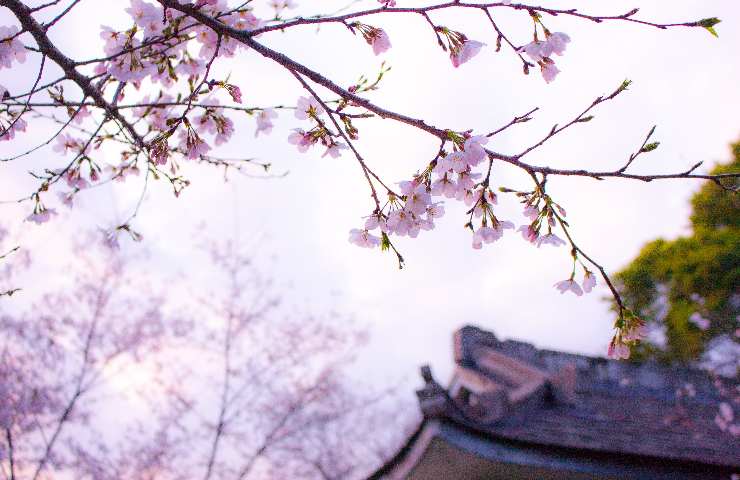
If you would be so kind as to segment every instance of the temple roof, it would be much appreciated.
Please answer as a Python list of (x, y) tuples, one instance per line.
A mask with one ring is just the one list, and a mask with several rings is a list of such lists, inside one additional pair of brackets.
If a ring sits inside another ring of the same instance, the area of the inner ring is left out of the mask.
[(476, 437), (556, 449), (561, 452), (590, 452), (594, 455), (622, 456), (697, 465), (715, 466), (724, 469), (740, 469), (740, 444), (737, 437), (714, 423), (722, 397), (712, 379), (706, 372), (687, 368), (665, 367), (657, 364), (617, 361), (538, 349), (529, 344), (515, 341), (500, 341), (493, 334), (467, 325), (455, 334), (455, 373), (448, 387), (444, 388), (435, 381), (428, 367), (422, 369), (426, 387), (417, 392), (425, 419), (416, 435), (399, 455), (407, 454), (424, 429), (424, 424), (432, 421)]

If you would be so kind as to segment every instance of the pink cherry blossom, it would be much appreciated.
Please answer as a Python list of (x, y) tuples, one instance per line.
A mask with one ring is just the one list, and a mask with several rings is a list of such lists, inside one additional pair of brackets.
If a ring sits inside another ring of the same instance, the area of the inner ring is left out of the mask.
[(377, 247), (380, 243), (380, 238), (377, 237), (369, 233), (368, 230), (352, 229), (350, 232), (349, 241), (354, 244), (361, 247), (366, 248), (372, 248)]
[(573, 293), (578, 296), (580, 296), (583, 294), (583, 290), (581, 288), (578, 284), (573, 278), (571, 278), (558, 282), (554, 285), (560, 292), (562, 294), (569, 291)]
[(70, 149), (75, 153), (79, 153), (83, 146), (82, 142), (76, 139), (70, 135), (65, 133), (61, 133), (56, 138), (56, 145), (54, 145), (53, 150), (59, 153), (66, 154)]
[(392, 45), (386, 32), (381, 29), (377, 29), (377, 33), (372, 39), (370, 43), (376, 56), (381, 54), (390, 49)]
[[(264, 22), (258, 18), (249, 10), (240, 10), (242, 11), (236, 12), (229, 17), (232, 28), (239, 30), (253, 30), (263, 26)], [(284, 2), (289, 3), (293, 5), (292, 2)], [(289, 8), (294, 8), (291, 5)]]
[(450, 56), (453, 66), (456, 68), (465, 63), (477, 55), (481, 48), (486, 45), (481, 42), (466, 39), (460, 48), (455, 52), (451, 52)]
[(544, 79), (547, 83), (551, 83), (556, 77), (560, 71), (557, 67), (553, 61), (548, 58), (540, 62), (541, 72)]
[(438, 179), (434, 181), (431, 187), (431, 193), (436, 196), (443, 195), (448, 198), (455, 198), (457, 190), (457, 186), (454, 180), (450, 179), (446, 173), (443, 177)]
[(583, 290), (586, 293), (590, 293), (596, 284), (596, 277), (592, 272), (588, 270), (584, 270), (584, 276), (582, 284)]
[(534, 62), (540, 62), (551, 54), (551, 48), (546, 42), (542, 41), (533, 41), (518, 49), (523, 52)]
[(529, 225), (522, 225), (516, 230), (522, 233), (522, 237), (529, 242), (534, 244), (538, 240), (539, 236), (536, 230), (535, 230)]
[(408, 194), (405, 206), (409, 211), (417, 215), (419, 215), (426, 212), (427, 207), (431, 202), (431, 196), (424, 184), (419, 184), (413, 191)]
[(11, 116), (10, 125), (6, 126), (0, 124), (0, 141), (9, 141), (14, 139), (16, 132), (22, 132), (26, 131), (27, 126), (27, 122), (23, 118), (19, 116)]
[(626, 345), (622, 343), (615, 344), (613, 341), (608, 348), (608, 357), (615, 359), (628, 359), (630, 356), (630, 348)]
[(74, 197), (75, 193), (76, 192), (73, 191), (69, 192), (58, 192), (57, 194), (59, 199), (62, 203), (64, 205), (69, 208), (72, 208), (74, 204)]
[(18, 37), (19, 29), (14, 26), (7, 27), (3, 26), (0, 26), (0, 69), (5, 68), (10, 68), (13, 61), (17, 61), (20, 63), (24, 63), (26, 59), (26, 51), (25, 47)]
[(269, 108), (260, 111), (256, 117), (257, 124), (257, 128), (255, 132), (255, 138), (262, 132), (266, 134), (272, 133), (273, 125), (272, 120), (278, 117), (278, 115), (273, 109)]
[(468, 158), (463, 151), (454, 151), (446, 157), (447, 161), (451, 168), (455, 173), (459, 173), (464, 171), (468, 169), (469, 165)]
[(623, 337), (625, 341), (639, 341), (647, 337), (648, 332), (646, 327), (643, 323), (637, 324), (626, 332)]
[(300, 129), (296, 129), (294, 132), (289, 135), (288, 140), (289, 143), (297, 146), (299, 152), (304, 153), (316, 142), (312, 135)]
[(552, 53), (559, 55), (563, 55), (567, 45), (570, 41), (570, 37), (566, 34), (561, 32), (556, 32), (549, 35), (547, 39), (547, 43)]
[(487, 156), (487, 154), (483, 145), (488, 144), (488, 137), (484, 136), (472, 136), (465, 141), (464, 146), (464, 151), (469, 165), (476, 166)]
[(565, 244), (566, 242), (553, 233), (548, 233), (548, 234), (540, 236), (536, 239), (536, 245), (538, 248), (542, 245), (546, 245), (547, 244), (552, 245), (556, 247)]
[(74, 122), (77, 124), (81, 124), (84, 120), (86, 118), (90, 117), (91, 114), (89, 110), (86, 106), (83, 106), (79, 108), (79, 109), (75, 114), (73, 118), (74, 118)]
[(527, 205), (524, 210), (523, 214), (532, 221), (538, 220), (536, 219), (539, 218), (540, 212), (538, 208), (532, 205)]
[(368, 217), (365, 222), (365, 230), (373, 230), (379, 228), (383, 232), (388, 233), (389, 229), (386, 222), (386, 218), (382, 214), (378, 213), (374, 213)]
[(211, 147), (194, 131), (190, 129), (186, 131), (180, 131), (180, 146), (184, 152), (186, 158), (191, 159), (196, 159), (210, 151)]
[(438, 203), (431, 204), (427, 206), (426, 211), (428, 218), (431, 219), (441, 218), (445, 214), (445, 210), (444, 206), (442, 202), (436, 202)]
[(295, 111), (295, 117), (300, 120), (305, 120), (310, 118), (313, 116), (318, 116), (324, 114), (325, 110), (317, 100), (313, 97), (299, 97)]
[(347, 145), (340, 142), (336, 142), (328, 146), (322, 157), (330, 156), (332, 158), (337, 158), (341, 156), (341, 151), (347, 149)]
[(39, 225), (48, 222), (52, 217), (57, 215), (56, 209), (51, 208), (46, 208), (42, 206), (38, 205), (37, 206), (33, 213), (29, 215), (25, 220), (35, 223)]
[(514, 229), (514, 223), (507, 221), (499, 221), (495, 227), (485, 226), (481, 226), (473, 235), (472, 245), (474, 249), (481, 249), (483, 243), (492, 243), (502, 238), (505, 229)]

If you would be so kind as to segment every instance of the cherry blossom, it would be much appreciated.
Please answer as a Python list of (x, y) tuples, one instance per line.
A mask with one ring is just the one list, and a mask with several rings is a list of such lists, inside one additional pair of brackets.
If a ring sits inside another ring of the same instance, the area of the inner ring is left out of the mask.
[(524, 210), (523, 214), (532, 221), (536, 221), (539, 218), (540, 214), (540, 210), (536, 207), (532, 205), (527, 205)]
[(520, 50), (524, 52), (533, 62), (539, 62), (543, 60), (543, 58), (547, 57), (549, 52), (549, 48), (546, 42), (542, 41), (535, 40), (523, 46)]
[(18, 37), (19, 31), (18, 27), (12, 26), (8, 27), (4, 26), (0, 26), (0, 69), (5, 68), (11, 68), (12, 62), (17, 61), (20, 63), (24, 63), (26, 59), (26, 51), (25, 47)]
[(621, 360), (619, 359), (628, 359), (630, 356), (630, 348), (626, 345), (622, 343), (614, 344), (616, 343), (610, 343), (607, 353), (610, 358)]
[(550, 233), (543, 235), (538, 237), (535, 242), (538, 249), (542, 245), (546, 245), (548, 244), (556, 247), (567, 243), (556, 235), (557, 234)]
[(575, 294), (575, 295), (580, 296), (583, 294), (583, 291), (576, 281), (571, 277), (571, 278), (558, 282), (554, 285), (560, 292), (562, 294), (569, 291)]
[(257, 124), (257, 128), (255, 132), (255, 138), (261, 133), (270, 134), (274, 126), (272, 120), (278, 117), (277, 113), (274, 109), (268, 108), (269, 109), (264, 109), (259, 112), (256, 117)]
[(596, 278), (594, 274), (590, 271), (588, 269), (584, 269), (584, 275), (582, 285), (584, 293), (590, 293), (596, 284)]
[(459, 48), (453, 51), (451, 50), (450, 56), (453, 66), (456, 68), (465, 63), (477, 55), (479, 52), (486, 44), (478, 41), (466, 39)]
[(76, 154), (81, 153), (85, 145), (81, 141), (76, 139), (69, 134), (62, 133), (56, 137), (56, 145), (54, 145), (53, 150), (58, 153), (65, 154), (71, 151)]
[(365, 248), (372, 248), (377, 247), (380, 243), (380, 239), (377, 237), (369, 233), (368, 230), (352, 229), (350, 232), (350, 236), (349, 238), (350, 242), (358, 246)]
[(300, 129), (295, 129), (294, 132), (289, 135), (288, 140), (289, 143), (297, 146), (299, 152), (304, 153), (317, 141), (311, 134)]
[(17, 132), (22, 132), (26, 131), (27, 126), (27, 122), (23, 118), (16, 116), (11, 116), (11, 118), (9, 121), (9, 125), (5, 126), (0, 121), (0, 141), (9, 141), (14, 139)]
[(636, 324), (626, 332), (623, 337), (625, 341), (638, 341), (644, 339), (647, 335), (647, 327), (643, 324)]
[(300, 120), (305, 120), (325, 114), (325, 111), (321, 104), (313, 97), (299, 97), (295, 111), (295, 117)]
[(89, 109), (85, 106), (82, 106), (74, 113), (73, 120), (76, 124), (80, 124), (84, 122), (85, 119), (90, 117), (91, 113)]
[(349, 148), (344, 144), (340, 142), (336, 142), (327, 147), (327, 149), (322, 156), (323, 157), (329, 156), (332, 158), (337, 158), (341, 155), (341, 151)]
[(556, 77), (560, 71), (552, 60), (551, 61), (548, 57), (540, 62), (541, 72), (544, 79), (547, 83), (552, 82)]
[(514, 229), (514, 223), (507, 221), (500, 221), (493, 227), (483, 225), (474, 233), (472, 243), (474, 249), (481, 249), (483, 243), (492, 243), (502, 238), (505, 229)]
[[(563, 55), (567, 45), (570, 41), (570, 37), (566, 34), (561, 32), (550, 33), (547, 39), (547, 44), (551, 52), (559, 55)], [(545, 55), (549, 57), (551, 55)]]
[(378, 33), (375, 35), (370, 43), (376, 56), (383, 53), (391, 48), (391, 44), (388, 36), (386, 32), (381, 29), (377, 29)]
[(39, 203), (34, 210), (34, 212), (27, 217), (26, 220), (39, 225), (48, 222), (53, 217), (57, 215), (56, 209), (51, 208), (47, 208)]
[(383, 53), (391, 48), (390, 40), (387, 34), (383, 29), (374, 27), (360, 22), (355, 22), (350, 25), (350, 29), (354, 32), (355, 30), (359, 30), (361, 34), (368, 44), (371, 45), (376, 56)]
[(527, 241), (534, 244), (538, 241), (539, 235), (536, 230), (531, 227), (531, 225), (521, 225), (517, 231), (521, 232), (523, 238)]
[[(119, 8), (124, 12), (113, 26), (100, 27), (100, 51), (90, 59), (70, 59), (49, 33), (79, 2), (73, 2), (48, 27), (44, 16), (56, 1), (29, 10), (6, 4), (7, 10), (24, 28), (0, 26), (0, 68), (7, 68), (31, 55), (43, 59), (49, 72), (60, 67), (66, 74), (54, 82), (43, 70), (36, 85), (31, 82), (9, 97), (1, 86), (0, 141), (8, 141), (27, 129), (29, 118), (64, 120), (55, 135), (29, 152), (52, 146), (59, 164), (32, 173), (37, 184), (24, 201), (37, 201), (29, 221), (42, 223), (55, 214), (41, 205), (39, 195), (49, 193), (71, 207), (73, 197), (94, 185), (113, 180), (120, 184), (141, 172), (163, 181), (146, 183), (146, 187), (169, 182), (176, 196), (189, 182), (179, 157), (229, 167), (245, 163), (218, 157), (219, 148), (238, 136), (238, 114), (255, 115), (255, 137), (274, 131), (275, 107), (244, 105), (243, 85), (231, 84), (226, 60), (248, 49), (256, 53), (249, 60), (271, 62), (306, 92), (297, 101), (293, 119), (309, 125), (288, 125), (282, 137), (303, 153), (320, 144), (323, 157), (352, 156), (367, 183), (370, 215), (362, 218), (366, 229), (355, 229), (349, 240), (366, 247), (381, 244), (384, 251), (393, 250), (402, 266), (402, 258), (393, 241), (433, 229), (445, 210), (443, 199), (464, 208), (464, 227), (470, 230), (474, 248), (497, 241), (514, 224), (500, 217), (507, 207), (498, 202), (516, 201), (530, 223), (517, 228), (525, 240), (535, 245), (567, 245), (574, 264), (585, 268), (582, 286), (571, 280), (556, 283), (558, 290), (589, 293), (596, 285), (595, 275), (587, 268), (595, 268), (611, 288), (607, 272), (577, 245), (564, 208), (550, 196), (549, 186), (563, 176), (578, 178), (628, 178), (648, 181), (660, 178), (719, 178), (690, 170), (675, 174), (643, 175), (625, 171), (635, 156), (621, 169), (599, 173), (586, 168), (556, 169), (530, 162), (528, 154), (566, 128), (590, 121), (593, 108), (619, 95), (631, 84), (627, 79), (612, 93), (599, 96), (579, 117), (560, 123), (538, 143), (529, 146), (497, 141), (499, 132), (530, 120), (536, 109), (502, 127), (483, 125), (474, 132), (464, 119), (439, 119), (433, 122), (410, 112), (393, 112), (374, 95), (389, 68), (382, 66), (377, 77), (364, 74), (355, 84), (346, 85), (290, 56), (269, 38), (304, 26), (343, 25), (363, 38), (378, 56), (392, 46), (384, 25), (371, 26), (363, 23), (367, 17), (382, 23), (392, 18), (423, 18), (432, 31), (429, 37), (448, 55), (455, 69), (475, 57), (485, 44), (457, 30), (434, 23), (441, 18), (459, 19), (463, 10), (485, 21), (488, 31), (481, 40), (491, 39), (521, 61), (524, 74), (538, 66), (546, 83), (554, 81), (560, 71), (553, 58), (565, 54), (571, 35), (544, 26), (564, 18), (616, 22), (635, 19), (624, 17), (602, 17), (572, 10), (551, 11), (534, 5), (510, 5), (509, 0), (480, 6), (462, 2), (408, 6), (389, 12), (382, 9), (396, 7), (396, 0), (378, 0), (375, 8), (325, 15), (281, 19), (283, 12), (296, 6), (294, 0), (232, 3), (226, 0), (131, 0)], [(375, 156), (363, 151), (359, 130), (371, 116), (431, 135), (435, 146), (411, 168), (395, 189), (396, 179), (383, 178)], [(640, 338), (640, 319), (628, 317), (615, 287), (611, 289), (620, 307), (614, 345), (630, 344)], [(523, 38), (503, 24), (502, 10), (531, 20), (534, 32)], [(665, 29), (715, 26), (719, 20), (712, 18), (696, 22), (660, 24), (641, 19), (636, 23)], [(501, 172), (504, 165), (524, 171), (527, 185), (504, 186)], [(102, 169), (109, 151), (120, 155), (120, 161)], [(264, 5), (271, 8), (270, 17), (261, 18), (256, 15)], [(380, 240), (368, 232), (381, 230)], [(81, 75), (69, 74), (70, 67)]]
[(211, 148), (190, 126), (185, 130), (180, 130), (180, 146), (187, 159), (195, 159), (208, 152)]
[(73, 208), (74, 204), (74, 197), (76, 192), (75, 191), (65, 192), (60, 192), (62, 191), (58, 192), (58, 197), (63, 205), (64, 205), (69, 208)]

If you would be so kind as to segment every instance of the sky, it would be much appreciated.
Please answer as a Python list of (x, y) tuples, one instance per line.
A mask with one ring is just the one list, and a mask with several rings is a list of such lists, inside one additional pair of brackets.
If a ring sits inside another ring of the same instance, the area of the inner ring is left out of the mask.
[[(463, 207), (450, 204), (435, 230), (395, 241), (407, 263), (401, 272), (391, 254), (354, 247), (347, 240), (349, 230), (360, 226), (373, 207), (358, 165), (348, 153), (337, 159), (321, 158), (319, 149), (303, 155), (285, 141), (293, 128), (301, 126), (290, 111), (282, 111), (271, 136), (254, 139), (254, 120), (239, 117), (236, 137), (218, 152), (227, 157), (253, 157), (272, 164), (280, 178), (254, 178), (230, 174), (226, 183), (222, 170), (187, 164), (186, 174), (193, 184), (177, 199), (165, 184), (150, 184), (134, 227), (146, 237), (141, 244), (126, 244), (123, 249), (147, 249), (151, 260), (146, 267), (156, 274), (175, 279), (170, 296), (187, 295), (188, 289), (211, 288), (206, 264), (196, 255), (202, 237), (235, 238), (254, 252), (292, 303), (313, 311), (336, 311), (367, 327), (371, 340), (359, 356), (354, 373), (386, 385), (417, 386), (419, 365), (428, 363), (443, 382), (452, 374), (452, 332), (466, 324), (475, 324), (502, 337), (529, 342), (538, 347), (603, 356), (612, 334), (612, 318), (603, 282), (588, 296), (561, 295), (552, 285), (570, 275), (570, 258), (566, 248), (535, 248), (513, 233), (479, 251), (472, 250)], [(528, 156), (528, 162), (556, 167), (607, 170), (621, 166), (654, 124), (660, 149), (641, 157), (634, 167), (636, 173), (681, 172), (698, 161), (706, 162), (701, 171), (729, 158), (728, 144), (740, 136), (736, 105), (740, 105), (740, 65), (738, 59), (740, 4), (733, 1), (697, 1), (615, 0), (607, 3), (593, 2), (581, 10), (600, 15), (621, 14), (639, 5), (639, 17), (660, 22), (680, 22), (718, 16), (719, 39), (700, 29), (658, 29), (619, 22), (597, 24), (563, 16), (543, 18), (550, 30), (566, 32), (572, 39), (564, 56), (556, 59), (562, 74), (549, 85), (536, 72), (524, 77), (518, 58), (508, 49), (495, 53), (495, 35), (480, 13), (434, 13), (431, 19), (488, 44), (475, 59), (455, 70), (421, 17), (385, 14), (364, 20), (386, 30), (394, 47), (380, 57), (343, 26), (305, 27), (262, 35), (260, 41), (344, 85), (377, 72), (382, 60), (392, 67), (378, 91), (368, 95), (377, 105), (451, 129), (487, 132), (538, 106), (534, 119), (495, 137), (488, 147), (510, 155), (539, 140), (555, 124), (570, 120), (598, 96), (612, 92), (626, 77), (634, 82), (627, 93), (597, 108), (594, 121), (573, 127)], [(690, 196), (701, 184), (687, 180), (644, 183), (617, 179), (600, 182), (585, 178), (550, 178), (550, 195), (566, 208), (576, 242), (611, 273), (621, 269), (651, 238), (673, 238), (687, 231)], [(55, 270), (73, 232), (115, 225), (130, 213), (142, 191), (139, 184), (103, 187), (83, 197), (75, 209), (41, 228), (23, 221), (31, 205), (0, 204), (0, 221), (13, 228), (22, 244), (43, 260), (36, 275), (23, 290), (35, 296), (64, 273)], [(370, 166), (388, 183), (405, 180), (434, 157), (439, 143), (428, 135), (389, 120), (372, 119), (361, 121), (358, 147)], [(222, 61), (215, 71), (241, 87), (248, 106), (291, 105), (304, 93), (293, 77), (281, 68), (248, 51), (236, 58)], [(127, 3), (86, 0), (51, 35), (61, 50), (76, 59), (100, 54), (99, 24), (126, 29), (128, 20), (122, 12)], [(26, 171), (57, 160), (49, 148), (12, 165), (0, 165), (0, 201), (29, 193), (34, 184)], [(495, 11), (497, 22), (516, 45), (531, 40), (531, 23), (525, 12)], [(33, 73), (34, 60), (0, 72), (0, 83), (12, 91), (22, 89)], [(494, 165), (493, 185), (527, 189), (527, 178), (512, 167)], [(28, 134), (11, 144), (0, 144), (1, 155), (19, 152), (51, 130), (47, 125), (33, 123)], [(297, 14), (327, 13), (347, 4), (336, 0), (301, 1)], [(520, 225), (526, 222), (515, 200), (501, 196), (496, 215)], [(542, 0), (542, 6), (569, 7), (573, 2)], [(428, 2), (399, 0), (399, 5), (422, 5)], [(373, 0), (364, 0), (351, 8), (376, 5)], [(0, 25), (8, 24), (7, 11), (0, 11)]]

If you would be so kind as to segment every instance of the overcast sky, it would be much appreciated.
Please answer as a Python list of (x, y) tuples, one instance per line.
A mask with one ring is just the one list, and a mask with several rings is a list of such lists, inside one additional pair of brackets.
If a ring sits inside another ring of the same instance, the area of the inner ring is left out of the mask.
[[(603, 284), (585, 298), (559, 294), (552, 285), (570, 274), (570, 258), (565, 247), (536, 249), (514, 234), (477, 252), (471, 248), (463, 208), (448, 202), (447, 213), (433, 232), (395, 241), (406, 259), (406, 268), (400, 272), (392, 255), (360, 249), (347, 242), (348, 230), (359, 226), (373, 207), (357, 164), (349, 154), (338, 159), (320, 158), (321, 150), (301, 155), (285, 141), (292, 128), (300, 126), (290, 112), (283, 112), (270, 138), (253, 139), (254, 121), (240, 118), (236, 138), (219, 152), (226, 156), (255, 157), (273, 164), (274, 173), (289, 172), (286, 178), (267, 180), (231, 176), (225, 184), (222, 171), (191, 165), (185, 170), (193, 185), (177, 200), (164, 183), (151, 185), (134, 227), (145, 235), (145, 243), (124, 248), (151, 250), (156, 273), (181, 280), (171, 295), (207, 287), (199, 261), (193, 261), (193, 233), (203, 228), (209, 236), (237, 236), (252, 246), (291, 300), (315, 311), (337, 310), (368, 326), (372, 339), (357, 368), (384, 383), (417, 382), (417, 366), (429, 362), (443, 381), (451, 372), (451, 334), (464, 324), (477, 324), (503, 338), (517, 338), (540, 347), (604, 356), (613, 321)], [(454, 70), (421, 16), (383, 15), (365, 21), (387, 30), (394, 48), (377, 58), (363, 41), (339, 25), (264, 34), (260, 41), (323, 73), (341, 85), (349, 85), (362, 74), (374, 75), (383, 59), (393, 67), (379, 90), (370, 97), (376, 104), (451, 129), (486, 132), (537, 106), (536, 119), (494, 138), (491, 149), (513, 154), (541, 138), (555, 124), (570, 120), (598, 95), (610, 93), (627, 77), (635, 82), (627, 93), (597, 109), (592, 122), (574, 127), (528, 157), (529, 162), (557, 167), (609, 169), (621, 166), (654, 124), (660, 149), (640, 158), (634, 172), (663, 173), (680, 171), (700, 160), (710, 166), (729, 157), (727, 145), (740, 135), (736, 106), (740, 105), (739, 4), (730, 0), (707, 2), (644, 0), (592, 2), (582, 10), (603, 15), (623, 13), (639, 5), (641, 18), (663, 22), (690, 21), (712, 16), (721, 17), (718, 39), (699, 29), (662, 30), (619, 22), (600, 24), (558, 16), (543, 19), (552, 31), (565, 31), (572, 39), (564, 56), (556, 59), (562, 74), (548, 86), (537, 72), (524, 77), (518, 58), (505, 48), (497, 54), (490, 45), (463, 67)], [(627, 263), (646, 241), (658, 237), (674, 237), (687, 230), (688, 199), (700, 183), (684, 181), (645, 184), (631, 181), (550, 178), (550, 194), (566, 208), (577, 243), (613, 273)], [(47, 260), (42, 274), (23, 288), (31, 296), (43, 290), (67, 246), (59, 233), (114, 225), (130, 212), (140, 192), (137, 184), (103, 188), (82, 198), (76, 211), (42, 227), (19, 222), (32, 207), (1, 205), (2, 222), (14, 226), (27, 246)], [(387, 119), (359, 122), (361, 141), (357, 144), (368, 163), (387, 182), (403, 181), (433, 158), (439, 144), (431, 137)], [(291, 74), (248, 51), (235, 60), (222, 61), (218, 70), (242, 88), (247, 105), (293, 104), (302, 91)], [(126, 29), (128, 20), (122, 12), (128, 1), (85, 1), (52, 35), (63, 51), (76, 59), (97, 55), (101, 50), (98, 23)], [(29, 191), (33, 184), (25, 172), (54, 158), (49, 148), (17, 165), (1, 166), (0, 189), (3, 201)], [(433, 14), (432, 19), (493, 46), (496, 39), (482, 14), (470, 12), (463, 14)], [(499, 13), (496, 20), (516, 45), (530, 40), (531, 24), (526, 13), (506, 11)], [(0, 83), (15, 92), (28, 84), (34, 62), (0, 71)], [(494, 186), (529, 187), (525, 177), (513, 168), (494, 166)], [(498, 215), (519, 225), (526, 222), (515, 200), (501, 197)], [(49, 129), (32, 123), (31, 132), (14, 144), (0, 144), (2, 155), (17, 152)], [(301, 1), (301, 13), (327, 12), (342, 6), (343, 1)], [(542, 0), (542, 5), (567, 8), (574, 2)], [(399, 0), (399, 5), (422, 5), (428, 2)], [(353, 8), (375, 5), (375, 0), (365, 0)], [(7, 12), (1, 11), (0, 24), (8, 24)]]

